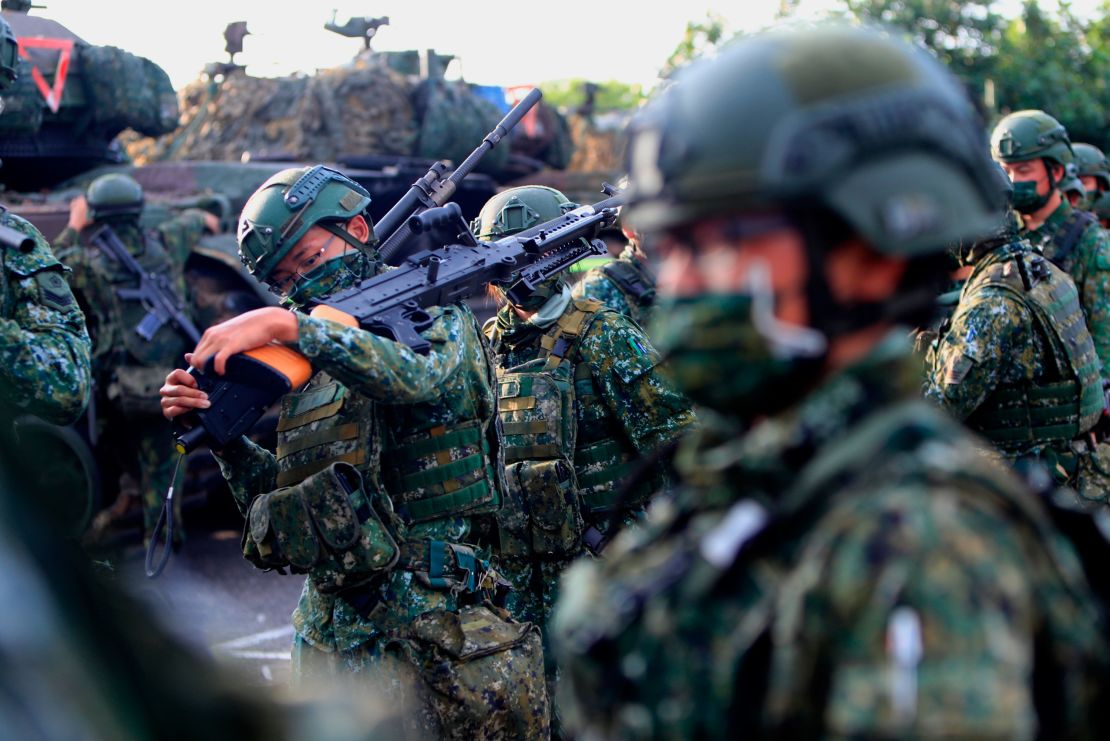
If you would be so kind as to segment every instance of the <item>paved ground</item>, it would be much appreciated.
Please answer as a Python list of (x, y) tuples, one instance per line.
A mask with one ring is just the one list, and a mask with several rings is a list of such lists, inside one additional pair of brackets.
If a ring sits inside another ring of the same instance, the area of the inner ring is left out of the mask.
[(172, 555), (164, 573), (155, 580), (147, 579), (143, 571), (143, 554), (137, 546), (130, 547), (121, 568), (126, 584), (153, 607), (171, 629), (193, 645), (244, 672), (248, 679), (263, 685), (287, 682), (289, 674), (289, 656), (292, 632), (290, 615), (298, 600), (304, 577), (259, 571), (242, 558), (239, 545), (240, 531), (228, 529), (190, 531), (185, 549)]

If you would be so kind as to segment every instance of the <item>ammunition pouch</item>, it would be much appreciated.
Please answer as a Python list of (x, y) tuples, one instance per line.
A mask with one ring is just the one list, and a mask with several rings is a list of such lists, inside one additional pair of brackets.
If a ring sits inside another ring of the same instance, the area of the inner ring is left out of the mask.
[(1104, 505), (1110, 504), (1110, 443), (1100, 442), (1092, 449), (1087, 441), (1077, 441), (1072, 448), (1079, 447), (1079, 442), (1083, 443), (1084, 450), (1078, 452), (1078, 462), (1075, 478), (1074, 487), (1079, 497), (1083, 502)]
[(363, 489), (361, 474), (348, 463), (335, 463), (294, 486), (282, 488), (259, 496), (250, 505), (242, 542), (244, 557), (254, 565), (265, 570), (289, 568), (293, 573), (310, 573), (317, 588), (324, 592), (331, 592), (361, 583), (392, 567), (398, 559), (400, 550)]
[(566, 460), (559, 458), (552, 460), (518, 462), (507, 467), (506, 478), (509, 490), (519, 493), (524, 514), (527, 518), (527, 530), (515, 533), (530, 542), (528, 546), (516, 554), (510, 545), (506, 555), (533, 555), (543, 557), (564, 558), (576, 555), (580, 552), (583, 523), (574, 470)]
[(418, 615), (404, 637), (389, 640), (385, 650), (398, 654), (415, 669), (422, 681), (429, 707), (436, 715), (445, 738), (471, 740), (475, 738), (549, 738), (549, 704), (545, 682), (543, 653), (539, 629), (530, 623), (517, 623), (503, 610), (485, 603), (460, 608), (457, 612), (438, 610)]

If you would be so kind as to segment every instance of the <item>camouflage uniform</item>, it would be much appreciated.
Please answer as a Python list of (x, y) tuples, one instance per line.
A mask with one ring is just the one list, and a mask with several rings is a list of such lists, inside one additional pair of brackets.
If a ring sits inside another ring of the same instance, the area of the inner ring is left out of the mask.
[[(1110, 286), (1110, 241), (1095, 219), (1082, 224), (1078, 221), (1084, 212), (1076, 212), (1065, 199), (1040, 227), (1032, 231), (1026, 230), (1022, 235), (1056, 265), (1071, 275), (1079, 291), (1080, 301), (1105, 375), (1110, 372)], [(1080, 230), (1077, 235), (1069, 239), (1069, 233), (1074, 229)]]
[[(96, 383), (98, 423), (108, 442), (102, 449), (113, 450), (123, 468), (137, 474), (143, 505), (144, 534), (148, 540), (152, 535), (173, 470), (175, 460), (170, 423), (162, 417), (156, 393), (169, 369), (183, 364), (183, 354), (191, 349), (189, 341), (170, 323), (163, 325), (148, 343), (136, 334), (135, 327), (147, 311), (140, 302), (120, 300), (115, 293), (120, 288), (138, 288), (139, 281), (103, 251), (85, 244), (77, 232), (68, 226), (54, 242), (60, 259), (73, 271), (72, 286), (88, 317), (93, 343), (93, 370)], [(118, 237), (143, 267), (169, 275), (177, 296), (187, 296), (183, 269), (190, 252), (204, 234), (204, 213), (191, 208), (145, 235), (136, 221), (121, 221), (112, 225)], [(184, 530), (175, 528), (175, 536), (180, 541)]]
[[(489, 361), (474, 318), (466, 307), (451, 306), (430, 311), (435, 322), (421, 334), (433, 344), (426, 357), (390, 340), (324, 320), (299, 315), (299, 349), (320, 369), (305, 391), (285, 398), (279, 423), (279, 458), (244, 438), (222, 451), (217, 458), (245, 515), (258, 495), (280, 486), (292, 486), (336, 461), (346, 461), (358, 469), (399, 550), (390, 560), (376, 563), (377, 576), (349, 586), (336, 569), (321, 565), (311, 571), (292, 619), (296, 630), (293, 654), (294, 673), (302, 683), (341, 672), (393, 677), (393, 697), (418, 709), (422, 700), (405, 694), (412, 687), (411, 656), (433, 642), (438, 622), (455, 620), (479, 610), (481, 583), (467, 585), (466, 567), (472, 580), (484, 558), (465, 564), (474, 515), (493, 512), (500, 504), (496, 451), (493, 392), (490, 384)], [(436, 705), (434, 713), (418, 713), (417, 731), (476, 738), (513, 728), (500, 720), (506, 709), (490, 707), (485, 726), (477, 727), (446, 704)], [(514, 710), (529, 717), (529, 727), (512, 731), (520, 737), (546, 733), (548, 709), (539, 676), (539, 638), (528, 625), (514, 624), (514, 640), (535, 642), (537, 696), (522, 687), (513, 700)], [(508, 651), (463, 662), (485, 677), (485, 691), (511, 674), (505, 663), (513, 657)], [(445, 553), (439, 572), (429, 561)], [(460, 681), (448, 674), (443, 681)]]
[(926, 381), (925, 394), (992, 442), (1011, 460), (1030, 455), (1043, 458), (1053, 468), (1060, 464), (1060, 479), (1075, 482), (1078, 457), (1085, 457), (1089, 442), (1084, 438), (1101, 416), (1103, 404), (1098, 360), (1070, 277), (1032, 250), (1024, 240), (1016, 239), (992, 248), (976, 260), (951, 322), (939, 339)]
[(87, 402), (90, 386), (89, 340), (83, 315), (65, 279), (65, 271), (38, 230), (22, 218), (4, 211), (0, 215), (0, 224), (14, 229), (33, 238), (36, 246), (29, 252), (0, 247), (0, 351), (0, 410), (6, 417), (27, 413), (57, 424), (70, 424), (82, 413)]
[(655, 280), (644, 260), (637, 256), (631, 244), (626, 246), (617, 258), (586, 272), (573, 288), (573, 297), (592, 299), (626, 316), (642, 327), (647, 327), (655, 294)]
[[(572, 444), (580, 521), (566, 533), (570, 540), (555, 554), (529, 553), (526, 544), (515, 550), (505, 541), (517, 539), (507, 534), (529, 529), (525, 523), (515, 521), (531, 509), (535, 519), (537, 502), (513, 501), (502, 516), (502, 572), (517, 586), (509, 604), (520, 618), (545, 626), (555, 600), (558, 575), (575, 558), (586, 552), (584, 542), (597, 552), (609, 536), (611, 518), (628, 521), (646, 502), (649, 495), (666, 487), (670, 477), (661, 465), (620, 502), (619, 478), (632, 470), (631, 462), (649, 456), (667, 446), (695, 421), (689, 401), (677, 392), (657, 367), (660, 358), (643, 333), (631, 320), (593, 301), (571, 300), (561, 319), (578, 315), (583, 323), (565, 353), (563, 367), (574, 388)], [(507, 304), (485, 328), (496, 354), (501, 383), (500, 402), (506, 437), (506, 453), (511, 497), (526, 497), (513, 473), (530, 451), (513, 443), (526, 443), (526, 439), (506, 418), (529, 394), (508, 380), (508, 375), (543, 364), (550, 353), (545, 347), (565, 329), (558, 321), (545, 331), (523, 320)], [(599, 465), (589, 453), (611, 446), (619, 453), (619, 461)]]
[[(1024, 737), (1083, 728), (1091, 686), (1074, 680), (1064, 684), (1058, 664), (1035, 657), (1030, 649), (1042, 635), (1052, 634), (1070, 673), (1107, 648), (1095, 622), (1093, 600), (1072, 550), (1047, 525), (1048, 515), (1007, 472), (971, 452), (975, 444), (967, 432), (921, 403), (908, 401), (916, 381), (902, 339), (893, 336), (866, 361), (831, 379), (792, 411), (765, 421), (746, 434), (718, 419), (681, 448), (676, 465), (687, 483), (673, 506), (657, 509), (644, 531), (619, 537), (604, 561), (579, 563), (568, 574), (554, 622), (562, 667), (572, 681), (576, 723), (605, 738), (724, 738), (746, 735), (794, 738), (869, 736)], [(1056, 699), (1058, 729), (1034, 713), (1040, 681), (1064, 693)]]

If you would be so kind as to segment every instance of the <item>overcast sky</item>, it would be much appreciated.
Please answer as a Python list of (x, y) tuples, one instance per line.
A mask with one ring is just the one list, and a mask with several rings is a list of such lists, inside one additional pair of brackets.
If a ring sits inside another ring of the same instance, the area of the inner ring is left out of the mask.
[[(373, 45), (382, 50), (429, 48), (460, 57), (465, 79), (481, 84), (520, 85), (565, 78), (611, 79), (651, 86), (660, 67), (679, 41), (688, 21), (704, 19), (710, 11), (723, 17), (731, 29), (755, 30), (772, 22), (779, 1), (666, 0), (650, 3), (645, 0), (533, 0), (526, 2), (475, 0), (379, 0), (375, 2), (336, 0), (279, 3), (267, 0), (35, 0), (48, 7), (31, 12), (60, 21), (90, 43), (115, 45), (152, 59), (167, 70), (176, 88), (197, 77), (206, 62), (226, 60), (222, 30), (229, 21), (246, 20), (251, 31), (237, 60), (256, 76), (273, 76), (337, 65), (349, 60), (361, 47), (361, 41), (325, 32), (323, 25), (337, 9), (339, 23), (354, 15), (389, 16), (391, 25), (381, 29)], [(802, 0), (803, 14), (812, 15), (840, 5), (834, 0)], [(1099, 0), (1077, 0), (1072, 5), (1080, 12), (1090, 12)], [(1004, 0), (1003, 7), (1020, 7), (1019, 0)]]

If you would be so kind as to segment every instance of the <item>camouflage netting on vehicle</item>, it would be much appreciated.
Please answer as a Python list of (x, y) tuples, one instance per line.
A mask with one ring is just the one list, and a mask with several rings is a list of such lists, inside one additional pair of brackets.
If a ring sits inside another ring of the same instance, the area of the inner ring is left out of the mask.
[(108, 131), (118, 131), (128, 128), (149, 136), (157, 136), (171, 132), (177, 127), (179, 110), (173, 87), (166, 72), (149, 60), (111, 46), (81, 46), (79, 55), (89, 107), (96, 127)]
[(620, 171), (623, 166), (624, 137), (623, 130), (607, 129), (600, 129), (583, 116), (572, 116), (569, 120), (570, 131), (573, 142), (573, 154), (566, 169), (574, 171)]
[(7, 134), (31, 134), (38, 131), (42, 124), (46, 108), (42, 97), (31, 74), (29, 65), (23, 60), (19, 61), (19, 76), (3, 97), (3, 115), (0, 115), (0, 132)]
[(177, 132), (153, 141), (130, 135), (122, 138), (129, 154), (138, 164), (158, 160), (239, 160), (247, 152), (253, 157), (334, 160), (344, 153), (375, 154), (410, 154), (417, 136), (407, 84), (402, 76), (378, 65), (359, 65), (325, 70), (312, 77), (257, 78), (234, 72), (219, 85), (198, 79), (181, 90), (182, 126)]
[[(417, 88), (413, 96), (421, 123), (419, 135), (414, 155), (427, 158), (452, 160), (456, 165), (463, 161), (490, 130), (496, 125), (502, 116), (492, 103), (471, 93), (464, 84), (447, 82), (442, 80), (424, 80)], [(481, 172), (497, 172), (503, 168), (508, 159), (509, 148), (501, 146), (488, 152), (476, 169)]]

